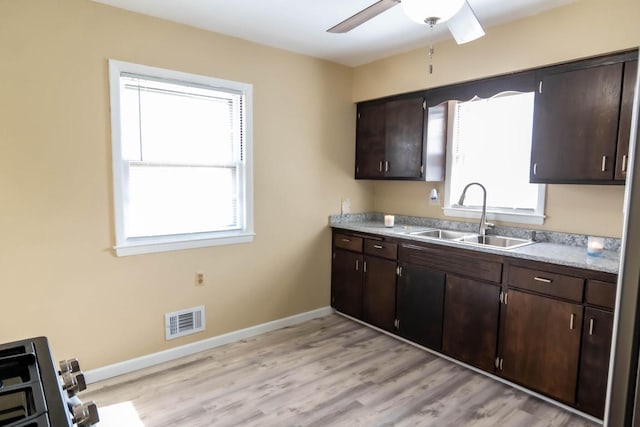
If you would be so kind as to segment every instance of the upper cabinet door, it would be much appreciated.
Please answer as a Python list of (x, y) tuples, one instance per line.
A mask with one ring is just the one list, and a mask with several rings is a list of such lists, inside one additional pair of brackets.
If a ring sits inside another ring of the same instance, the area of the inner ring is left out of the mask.
[(634, 96), (635, 84), (638, 67), (638, 60), (626, 62), (624, 66), (624, 72), (621, 104), (620, 109), (620, 120), (615, 172), (615, 179), (624, 181), (626, 178), (626, 173), (628, 166), (628, 154), (631, 127), (632, 109)]
[(536, 92), (530, 176), (530, 181), (534, 183), (582, 183), (612, 181), (614, 176), (615, 161), (623, 71), (623, 63), (617, 63), (563, 72), (554, 72), (544, 75)]
[(394, 178), (421, 178), (423, 162), (423, 139), (426, 135), (425, 128), (425, 110), (424, 101), (422, 97), (389, 101), (386, 105), (386, 131), (385, 162), (384, 166), (385, 177)]
[(356, 133), (356, 154), (355, 177), (359, 179), (382, 178), (384, 174), (385, 140), (386, 136), (385, 130), (386, 128), (386, 122), (385, 118), (386, 110), (384, 103), (367, 103), (358, 105)]
[[(427, 141), (427, 121), (426, 103), (422, 95), (396, 99), (380, 100), (358, 104), (358, 112), (356, 138), (356, 154), (355, 177), (361, 179), (418, 180), (442, 181), (443, 177), (444, 165), (445, 140), (436, 136)], [(426, 162), (425, 156), (433, 157)], [(439, 120), (445, 125), (444, 120)]]

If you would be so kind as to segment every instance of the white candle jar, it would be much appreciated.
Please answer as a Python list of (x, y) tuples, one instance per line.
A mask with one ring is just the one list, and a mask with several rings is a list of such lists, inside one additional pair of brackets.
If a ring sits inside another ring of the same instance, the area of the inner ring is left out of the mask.
[(587, 254), (590, 256), (601, 256), (603, 252), (604, 248), (604, 238), (602, 237), (588, 236)]

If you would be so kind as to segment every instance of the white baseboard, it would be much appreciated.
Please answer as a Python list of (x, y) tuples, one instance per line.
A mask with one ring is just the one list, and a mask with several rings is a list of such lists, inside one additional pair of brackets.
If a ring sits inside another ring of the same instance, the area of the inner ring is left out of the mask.
[(106, 366), (84, 372), (85, 379), (88, 384), (125, 374), (207, 350), (271, 331), (305, 322), (317, 318), (324, 317), (333, 313), (333, 309), (329, 306), (306, 312), (239, 330), (185, 345)]

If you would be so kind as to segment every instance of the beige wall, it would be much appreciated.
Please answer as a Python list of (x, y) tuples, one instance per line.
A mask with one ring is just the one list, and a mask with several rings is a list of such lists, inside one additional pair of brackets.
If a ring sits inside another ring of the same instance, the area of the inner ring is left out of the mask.
[[(582, 0), (573, 4), (502, 26), (487, 28), (487, 36), (474, 42), (458, 46), (452, 41), (435, 45), (434, 72), (431, 76), (427, 71), (427, 55), (425, 49), (416, 50), (358, 67), (354, 70), (353, 99), (359, 101), (531, 68), (638, 46), (640, 30), (637, 20), (640, 15), (640, 3), (636, 0)], [(549, 185), (547, 189), (547, 222), (538, 228), (560, 231), (620, 237), (622, 232), (622, 210), (624, 189), (620, 186), (595, 186)], [(417, 183), (382, 182), (374, 184), (374, 209), (379, 211), (435, 217), (443, 217), (441, 209), (428, 205), (428, 191), (433, 185)]]
[[(374, 210), (439, 217), (440, 211), (427, 206), (429, 184), (419, 183), (372, 183), (353, 180), (355, 101), (630, 47), (636, 44), (638, 6), (635, 1), (588, 1), (511, 25), (489, 29), (487, 38), (462, 47), (447, 43), (437, 46), (435, 75), (425, 75), (424, 51), (413, 52), (354, 69), (103, 6), (86, 0), (0, 1), (0, 154), (0, 287), (0, 342), (36, 335), (49, 335), (57, 359), (76, 355), (90, 369), (328, 305), (330, 269), (328, 215), (339, 211), (341, 197), (350, 197), (354, 212)], [(254, 243), (117, 258), (111, 249), (114, 243), (107, 67), (110, 58), (252, 83), (254, 87), (255, 217), (256, 237)], [(550, 186), (548, 193), (548, 228), (619, 235), (622, 188), (607, 187)], [(202, 304), (207, 308), (207, 332), (164, 342), (163, 313)], [(205, 271), (206, 287), (194, 287), (194, 271)]]
[[(339, 212), (341, 197), (350, 197), (354, 212), (373, 209), (371, 185), (353, 180), (355, 108), (351, 99), (351, 68), (115, 9), (85, 0), (0, 1), (0, 203), (0, 342), (36, 335), (49, 335), (57, 359), (78, 355), (86, 370), (328, 305), (330, 274), (330, 235), (326, 216)], [(246, 82), (254, 84), (255, 242), (246, 244), (116, 258), (110, 248), (114, 245), (107, 65), (110, 58)], [(202, 304), (207, 308), (207, 332), (165, 342), (163, 313)], [(205, 271), (206, 287), (194, 287), (194, 275), (197, 270)]]

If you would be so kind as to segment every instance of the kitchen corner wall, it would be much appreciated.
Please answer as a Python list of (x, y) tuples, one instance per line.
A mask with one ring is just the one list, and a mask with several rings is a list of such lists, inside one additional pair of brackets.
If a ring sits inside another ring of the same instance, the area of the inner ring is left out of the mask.
[[(640, 26), (637, 21), (640, 14), (640, 2), (636, 0), (583, 0), (504, 25), (485, 28), (487, 36), (462, 46), (450, 41), (435, 45), (434, 73), (429, 76), (426, 47), (355, 68), (352, 100), (359, 101), (521, 70), (636, 47), (640, 44)], [(546, 212), (547, 218), (544, 225), (535, 228), (578, 233), (620, 237), (622, 233), (623, 203), (624, 187), (618, 186), (548, 185), (547, 189)], [(423, 183), (380, 182), (374, 184), (374, 210), (383, 212), (443, 218), (441, 207), (429, 205), (428, 192), (435, 185)], [(442, 184), (435, 186), (442, 191)]]
[[(373, 207), (371, 183), (353, 180), (355, 124), (355, 107), (351, 99), (352, 69), (316, 59), (81, 0), (0, 1), (0, 145), (0, 236), (0, 342), (37, 335), (48, 335), (57, 359), (78, 356), (87, 370), (329, 305), (330, 279), (330, 234), (327, 215), (339, 213), (341, 197), (350, 197), (353, 211), (370, 211)], [(109, 58), (245, 82), (254, 85), (254, 163), (255, 239), (253, 243), (117, 258), (113, 253), (114, 237), (107, 62)], [(208, 325), (205, 332), (165, 342), (163, 313), (205, 304)], [(195, 271), (205, 272), (205, 287), (194, 287)]]

